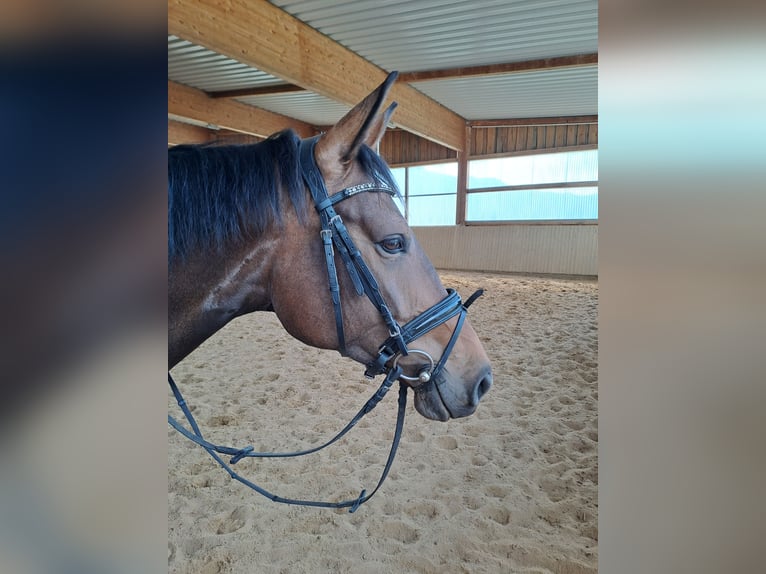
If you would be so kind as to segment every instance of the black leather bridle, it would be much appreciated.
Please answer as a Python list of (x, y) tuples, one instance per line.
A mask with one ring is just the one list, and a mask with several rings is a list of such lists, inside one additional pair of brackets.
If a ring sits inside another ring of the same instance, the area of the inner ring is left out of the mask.
[[(466, 317), (467, 309), (473, 301), (483, 294), (483, 290), (478, 290), (464, 304), (456, 290), (448, 289), (445, 298), (402, 326), (397, 321), (383, 298), (376, 280), (350, 236), (341, 218), (334, 210), (335, 205), (360, 193), (367, 192), (386, 193), (394, 197), (398, 193), (378, 177), (374, 183), (365, 183), (347, 188), (330, 196), (314, 157), (314, 148), (321, 135), (300, 141), (299, 158), (302, 175), (310, 191), (316, 209), (319, 214), (322, 228), (320, 234), (323, 242), (331, 296), (333, 305), (340, 354), (346, 356), (346, 345), (343, 324), (340, 290), (335, 261), (335, 249), (343, 262), (358, 295), (366, 295), (379, 312), (388, 329), (389, 336), (380, 347), (376, 358), (366, 365), (365, 376), (371, 378), (379, 374), (387, 373), (397, 364), (400, 357), (413, 353), (426, 357), (430, 364), (421, 370), (416, 378), (400, 374), (401, 379), (422, 383), (414, 389), (422, 391), (429, 381), (435, 381), (443, 368), (458, 338)], [(459, 314), (457, 325), (437, 364), (426, 351), (408, 348), (408, 344), (449, 320)]]
[[(338, 337), (339, 351), (346, 356), (346, 345), (343, 324), (340, 290), (335, 262), (336, 249), (350, 276), (358, 296), (366, 295), (381, 315), (389, 331), (389, 336), (379, 348), (376, 358), (366, 365), (365, 376), (372, 378), (385, 372), (386, 376), (380, 387), (346, 426), (334, 437), (322, 445), (305, 450), (287, 453), (269, 452), (255, 452), (252, 446), (241, 448), (217, 445), (206, 440), (172, 376), (168, 375), (169, 385), (191, 428), (186, 428), (169, 414), (168, 421), (176, 430), (206, 450), (231, 477), (273, 501), (294, 505), (334, 508), (349, 508), (351, 513), (374, 495), (383, 483), (391, 467), (402, 434), (406, 405), (407, 386), (402, 380), (420, 382), (414, 389), (415, 393), (426, 392), (434, 384), (438, 392), (437, 379), (455, 345), (465, 320), (467, 309), (484, 291), (479, 289), (463, 303), (456, 291), (449, 289), (445, 298), (402, 326), (396, 320), (380, 292), (378, 284), (333, 206), (362, 192), (381, 192), (396, 196), (397, 192), (377, 177), (375, 182), (353, 186), (329, 196), (323, 179), (314, 159), (314, 148), (320, 136), (300, 141), (299, 155), (301, 171), (321, 220), (321, 235), (323, 243)], [(236, 473), (231, 467), (244, 458), (276, 458), (295, 457), (313, 453), (339, 440), (382, 400), (396, 379), (400, 381), (397, 421), (393, 441), (385, 467), (374, 490), (369, 494), (364, 489), (356, 499), (337, 502), (313, 501), (287, 498), (275, 495)], [(450, 339), (437, 363), (424, 351), (408, 347), (409, 344), (455, 316), (459, 319)], [(400, 358), (409, 354), (418, 354), (427, 358), (430, 363), (415, 377), (405, 376), (398, 364)], [(220, 455), (231, 456), (227, 464)]]

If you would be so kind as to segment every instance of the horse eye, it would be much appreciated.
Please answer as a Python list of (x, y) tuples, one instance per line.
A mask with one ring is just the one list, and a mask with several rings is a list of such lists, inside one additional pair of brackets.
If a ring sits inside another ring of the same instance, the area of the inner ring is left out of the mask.
[(400, 235), (384, 238), (379, 244), (386, 252), (391, 253), (397, 253), (403, 251), (404, 247), (404, 240)]

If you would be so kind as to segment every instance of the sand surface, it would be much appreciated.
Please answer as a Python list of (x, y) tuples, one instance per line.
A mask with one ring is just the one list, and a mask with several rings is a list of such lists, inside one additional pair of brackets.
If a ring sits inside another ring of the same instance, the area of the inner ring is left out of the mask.
[[(493, 364), (494, 385), (473, 416), (444, 423), (427, 420), (415, 412), (410, 395), (402, 443), (389, 477), (377, 494), (356, 512), (289, 506), (272, 502), (233, 480), (200, 448), (169, 428), (168, 564), (171, 573), (307, 573), (324, 572), (397, 573), (596, 572), (598, 549), (597, 512), (597, 351), (597, 281), (441, 271), (442, 281), (466, 297), (481, 286), (487, 293), (472, 306), (469, 316)], [(257, 313), (231, 322), (172, 371), (209, 441), (241, 447), (251, 444), (258, 450), (294, 450), (317, 444), (342, 428), (370, 396), (383, 377), (369, 383), (362, 376), (363, 367), (332, 352), (309, 348), (288, 336), (272, 313)], [(280, 496), (329, 500), (351, 499), (377, 483), (394, 434), (397, 388), (341, 442), (311, 456), (297, 459), (241, 461), (236, 468), (246, 477)], [(176, 419), (182, 417), (169, 394), (169, 408)]]

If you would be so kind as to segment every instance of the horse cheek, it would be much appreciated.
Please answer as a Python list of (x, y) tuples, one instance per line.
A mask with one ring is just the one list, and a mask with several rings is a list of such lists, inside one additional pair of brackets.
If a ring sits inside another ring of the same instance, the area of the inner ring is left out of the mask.
[(272, 306), (281, 324), (290, 335), (308, 345), (319, 348), (332, 349), (337, 345), (334, 329), (326, 328), (327, 321), (324, 311), (324, 307), (318, 304), (315, 295), (304, 281), (294, 280), (284, 285), (276, 284), (272, 298)]

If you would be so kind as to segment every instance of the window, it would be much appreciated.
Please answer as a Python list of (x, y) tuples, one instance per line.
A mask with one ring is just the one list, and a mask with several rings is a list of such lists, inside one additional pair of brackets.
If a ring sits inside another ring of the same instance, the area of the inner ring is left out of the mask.
[[(406, 191), (406, 168), (403, 167), (399, 168), (389, 168), (392, 174), (399, 190), (401, 192), (402, 196), (406, 198), (405, 189)], [(394, 202), (404, 217), (406, 218), (406, 200), (401, 201), (397, 198), (394, 198)]]
[(391, 170), (405, 199), (405, 206), (399, 206), (411, 226), (427, 226), (454, 225), (456, 221), (457, 179), (457, 162), (397, 168)]
[(476, 160), (469, 161), (466, 206), (466, 221), (557, 220), (594, 220), (598, 218), (598, 150), (585, 150)]

